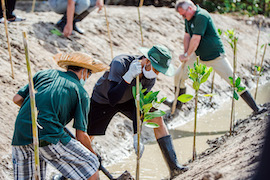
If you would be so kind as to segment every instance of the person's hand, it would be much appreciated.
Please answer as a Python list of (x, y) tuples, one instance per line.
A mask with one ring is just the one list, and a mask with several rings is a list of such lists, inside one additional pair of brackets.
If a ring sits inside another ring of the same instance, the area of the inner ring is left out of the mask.
[(182, 62), (187, 62), (189, 59), (189, 57), (187, 56), (184, 55), (186, 54), (183, 54), (179, 56), (179, 60)]
[(130, 84), (134, 78), (138, 76), (138, 75), (142, 73), (142, 71), (141, 62), (137, 60), (134, 60), (130, 65), (129, 69), (125, 74), (123, 77), (123, 78), (126, 82)]
[(96, 3), (96, 7), (100, 8), (98, 10), (99, 13), (101, 11), (104, 5), (104, 1), (102, 0), (97, 0)]
[(67, 37), (71, 35), (73, 30), (73, 24), (66, 24), (63, 31), (64, 36)]

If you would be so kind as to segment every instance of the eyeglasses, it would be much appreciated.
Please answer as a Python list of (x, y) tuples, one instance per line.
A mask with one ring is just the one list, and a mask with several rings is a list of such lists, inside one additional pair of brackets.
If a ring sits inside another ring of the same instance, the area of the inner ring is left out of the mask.
[(179, 14), (184, 18), (186, 18), (187, 11), (190, 9), (188, 7), (186, 10), (181, 8), (180, 7)]

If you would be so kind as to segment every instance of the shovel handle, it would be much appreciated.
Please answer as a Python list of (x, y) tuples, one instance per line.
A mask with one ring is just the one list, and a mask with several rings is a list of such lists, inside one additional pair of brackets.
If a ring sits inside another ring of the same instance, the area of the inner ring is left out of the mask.
[(185, 66), (186, 66), (186, 62), (184, 62), (181, 67), (181, 70), (179, 76), (179, 82), (176, 87), (175, 98), (172, 105), (172, 109), (171, 114), (174, 114), (176, 108), (177, 100), (179, 94), (180, 88), (181, 80)]

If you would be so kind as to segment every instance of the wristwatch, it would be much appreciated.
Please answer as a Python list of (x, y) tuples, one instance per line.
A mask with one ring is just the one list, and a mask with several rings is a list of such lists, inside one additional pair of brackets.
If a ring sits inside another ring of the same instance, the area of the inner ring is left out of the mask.
[(184, 55), (184, 57), (187, 57), (188, 55), (187, 51)]

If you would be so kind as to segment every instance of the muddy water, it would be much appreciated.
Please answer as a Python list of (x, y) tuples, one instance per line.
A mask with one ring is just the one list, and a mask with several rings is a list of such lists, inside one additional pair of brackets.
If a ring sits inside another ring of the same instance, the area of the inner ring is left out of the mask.
[[(196, 152), (199, 153), (203, 151), (209, 147), (207, 143), (206, 144), (207, 139), (213, 139), (222, 135), (229, 131), (230, 125), (230, 118), (231, 102), (232, 101), (228, 100), (220, 106), (221, 108), (212, 112), (210, 112), (203, 116), (198, 118), (197, 127)], [(140, 179), (145, 180), (151, 179), (152, 180), (157, 180), (165, 178), (169, 176), (168, 170), (164, 161), (160, 150), (157, 144), (155, 142), (150, 144), (145, 145), (145, 150), (140, 162)], [(194, 121), (191, 121), (170, 131), (170, 133), (174, 139), (173, 142), (179, 162), (182, 164), (187, 162), (188, 160), (192, 158), (193, 136)], [(127, 169), (135, 178), (136, 161), (136, 157), (133, 153), (129, 158), (122, 161), (116, 164), (106, 167), (116, 178)], [(235, 118), (238, 119), (246, 118), (252, 111), (241, 98), (236, 103), (236, 109)], [(256, 102), (260, 104), (270, 101), (270, 82), (260, 87), (258, 91), (257, 98)], [(100, 173), (101, 179), (106, 179), (103, 173)], [(254, 91), (251, 91), (251, 94), (254, 95)]]

